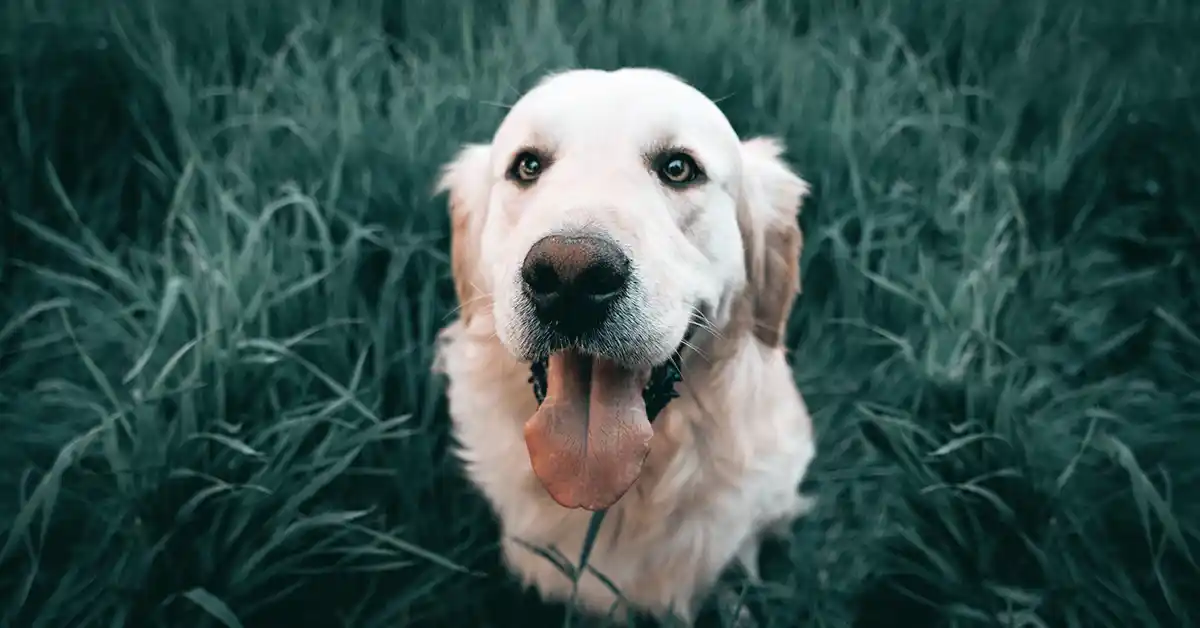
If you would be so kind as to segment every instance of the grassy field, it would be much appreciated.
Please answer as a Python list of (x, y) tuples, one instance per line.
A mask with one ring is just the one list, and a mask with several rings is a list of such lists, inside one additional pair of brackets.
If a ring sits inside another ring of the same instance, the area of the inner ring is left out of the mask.
[(810, 484), (822, 503), (769, 558), (769, 583), (753, 591), (775, 627), (1182, 627), (1200, 623), (1200, 298), (1200, 8), (1185, 0), (611, 0), (472, 2), (461, 0), (93, 0), (9, 0), (0, 12), (0, 537), (0, 625), (16, 627), (538, 626), (556, 613), (521, 594), (495, 561), (496, 525), (449, 455), (442, 383), (430, 376), (431, 338), (452, 311), (444, 199), (430, 197), (434, 173), (460, 142), (486, 140), (510, 103), (547, 70), (576, 66), (651, 65), (674, 71), (719, 101), (740, 134), (777, 133), (817, 192), (803, 212), (805, 291), (791, 321), (796, 377), (816, 417), (820, 449)]

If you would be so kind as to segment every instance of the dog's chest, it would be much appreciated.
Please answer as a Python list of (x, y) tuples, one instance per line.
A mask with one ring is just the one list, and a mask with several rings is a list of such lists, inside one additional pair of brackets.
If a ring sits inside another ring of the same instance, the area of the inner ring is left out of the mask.
[[(681, 387), (684, 396), (671, 402), (655, 422), (656, 432), (642, 477), (608, 513), (595, 542), (589, 565), (615, 585), (632, 605), (651, 612), (686, 611), (734, 558), (756, 544), (763, 528), (798, 513), (797, 485), (813, 453), (806, 413), (798, 395), (734, 395), (740, 405), (703, 394), (717, 387), (694, 381)], [(463, 341), (442, 346), (441, 367), (449, 377), (449, 403), (462, 461), (470, 478), (487, 498), (502, 524), (504, 553), (513, 573), (551, 599), (564, 599), (571, 594), (571, 582), (555, 564), (529, 547), (557, 553), (572, 564), (577, 563), (592, 513), (562, 508), (551, 499), (532, 472), (522, 427), (537, 407), (528, 379), (528, 367), (481, 343)], [(740, 387), (739, 380), (752, 381), (771, 390), (794, 390), (785, 364), (773, 369), (735, 370), (722, 376), (726, 386)], [(618, 598), (598, 577), (583, 578), (577, 601), (596, 611), (606, 611)]]
[[(741, 492), (723, 485), (685, 452), (671, 451), (676, 446), (663, 431), (671, 417), (669, 411), (662, 417), (645, 473), (619, 503), (608, 511), (596, 537), (589, 563), (637, 607), (660, 612), (684, 612), (744, 546), (755, 538), (757, 518), (751, 514), (760, 511), (753, 492)], [(551, 499), (531, 471), (519, 429), (510, 436), (477, 443), (473, 454), (464, 453), (471, 477), (483, 491), (498, 514), (502, 526), (504, 554), (509, 567), (525, 584), (536, 586), (547, 599), (567, 600), (573, 590), (570, 581), (553, 562), (531, 548), (553, 553), (577, 566), (593, 513), (563, 508)], [(595, 576), (582, 579), (577, 600), (594, 611), (605, 611), (619, 599)], [(514, 417), (497, 417), (501, 422)]]
[[(611, 582), (637, 607), (662, 611), (687, 607), (755, 534), (756, 513), (762, 510), (755, 491), (739, 491), (736, 478), (712, 473), (711, 462), (701, 459), (700, 450), (690, 449), (679, 442), (689, 400), (675, 400), (656, 422), (656, 434), (643, 476), (607, 514), (594, 545), (589, 564)], [(499, 386), (493, 394), (484, 394), (482, 387), (473, 387), (471, 395), (452, 401), (456, 427), (462, 446), (460, 453), (470, 477), (488, 499), (501, 522), (505, 559), (514, 573), (527, 584), (536, 586), (545, 598), (564, 600), (571, 594), (571, 583), (553, 563), (532, 550), (530, 546), (562, 555), (570, 564), (577, 564), (591, 518), (590, 511), (564, 509), (549, 497), (530, 467), (521, 427), (537, 404), (515, 401), (505, 394), (518, 391), (533, 397), (522, 380)], [(604, 611), (618, 599), (597, 577), (582, 579), (577, 600), (593, 610)]]

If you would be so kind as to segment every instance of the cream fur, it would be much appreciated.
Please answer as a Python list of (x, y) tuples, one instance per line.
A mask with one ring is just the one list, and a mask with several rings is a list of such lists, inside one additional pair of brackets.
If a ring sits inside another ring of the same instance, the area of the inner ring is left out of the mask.
[[(760, 330), (782, 328), (794, 296), (799, 237), (795, 217), (808, 186), (777, 159), (782, 147), (768, 139), (740, 142), (720, 111), (700, 93), (670, 75), (653, 70), (629, 69), (615, 72), (584, 70), (554, 75), (525, 96), (511, 111), (490, 145), (467, 146), (446, 170), (439, 189), (449, 191), (454, 230), (454, 272), (461, 308), (459, 318), (440, 333), (437, 369), (447, 375), (450, 412), (466, 472), (490, 503), (502, 524), (504, 555), (514, 574), (549, 599), (568, 600), (573, 587), (554, 565), (516, 542), (555, 548), (573, 562), (578, 558), (591, 513), (555, 504), (532, 473), (521, 426), (537, 409), (528, 380), (526, 330), (514, 287), (520, 258), (534, 240), (551, 230), (582, 223), (602, 227), (630, 252), (643, 287), (631, 300), (629, 315), (639, 321), (638, 342), (647, 364), (661, 362), (684, 336), (688, 312), (700, 303), (710, 307), (709, 326), (684, 356), (681, 393), (656, 420), (650, 456), (639, 480), (608, 513), (589, 563), (618, 587), (629, 606), (660, 616), (673, 614), (689, 623), (720, 573), (736, 559), (754, 571), (762, 537), (785, 529), (811, 505), (797, 489), (815, 453), (810, 417), (786, 360), (779, 334)], [(637, 151), (665, 136), (697, 153), (710, 180), (688, 191), (664, 190), (645, 169)], [(503, 175), (513, 154), (532, 141), (554, 147), (557, 157), (535, 188), (517, 190)], [(619, 607), (618, 599), (591, 574), (580, 581), (577, 604), (599, 615)]]

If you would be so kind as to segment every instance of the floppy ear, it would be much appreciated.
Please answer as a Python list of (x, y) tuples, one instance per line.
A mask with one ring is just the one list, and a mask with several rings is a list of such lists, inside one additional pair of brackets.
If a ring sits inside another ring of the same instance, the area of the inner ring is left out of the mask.
[(491, 293), (479, 263), (482, 231), (490, 192), (489, 173), (490, 147), (482, 144), (468, 144), (462, 148), (455, 158), (444, 167), (435, 190), (436, 195), (447, 191), (451, 226), (451, 268), (462, 321), (468, 324), (473, 317), (491, 307)]
[(747, 282), (739, 313), (759, 341), (770, 348), (783, 345), (788, 320), (794, 300), (800, 291), (799, 260), (802, 247), (802, 235), (798, 225), (798, 216), (802, 202), (809, 192), (810, 185), (793, 172), (781, 158), (784, 146), (773, 138), (756, 138), (743, 142), (743, 182), (741, 199), (738, 209), (738, 220), (744, 247)]

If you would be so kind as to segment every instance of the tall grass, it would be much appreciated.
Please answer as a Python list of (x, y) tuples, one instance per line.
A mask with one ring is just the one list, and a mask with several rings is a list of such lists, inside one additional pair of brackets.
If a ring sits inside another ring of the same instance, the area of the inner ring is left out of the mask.
[(1200, 151), (1198, 12), (1186, 2), (787, 0), (519, 0), (509, 3), (362, 0), (61, 2), (11, 1), (0, 27), (0, 287), (1, 624), (16, 626), (541, 626), (562, 614), (519, 590), (496, 560), (497, 529), (483, 501), (463, 480), (449, 450), (441, 382), (429, 374), (434, 333), (451, 317), (444, 199), (430, 198), (434, 173), (462, 142), (485, 140), (519, 93), (553, 68), (652, 65), (677, 73), (717, 100), (742, 135), (778, 134), (817, 195), (803, 210), (805, 290), (791, 322), (795, 374), (818, 423), (819, 457), (811, 479), (821, 505), (768, 560), (768, 582), (750, 591), (772, 626), (1184, 626), (1200, 621), (1197, 554), (1200, 426), (1200, 283)]

